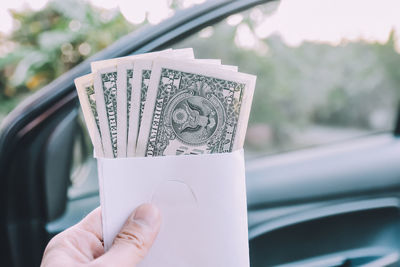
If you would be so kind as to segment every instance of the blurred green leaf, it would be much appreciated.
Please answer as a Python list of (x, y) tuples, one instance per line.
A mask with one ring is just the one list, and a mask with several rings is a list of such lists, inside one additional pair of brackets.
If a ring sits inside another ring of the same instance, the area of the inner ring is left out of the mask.
[(50, 2), (50, 4), (51, 8), (63, 15), (66, 18), (73, 20), (81, 21), (85, 21), (86, 19), (86, 14), (87, 12), (91, 12), (90, 7), (86, 3), (82, 1), (72, 0), (62, 1), (58, 0), (54, 0)]
[(13, 86), (17, 87), (23, 85), (23, 84), (29, 76), (30, 72), (32, 72), (36, 69), (42, 66), (48, 62), (49, 57), (46, 53), (39, 51), (33, 51), (24, 57), (18, 64), (13, 74), (10, 79), (10, 84)]
[(67, 31), (55, 30), (54, 31), (50, 31), (44, 32), (38, 35), (38, 45), (41, 50), (48, 50), (46, 51), (59, 49), (61, 48), (63, 44), (71, 43), (75, 41), (78, 35), (77, 33)]
[(10, 53), (0, 58), (0, 69), (3, 69), (9, 66), (17, 64), (18, 62), (28, 54), (34, 50), (29, 48), (28, 48), (25, 48), (21, 49), (17, 49), (19, 50), (13, 53)]

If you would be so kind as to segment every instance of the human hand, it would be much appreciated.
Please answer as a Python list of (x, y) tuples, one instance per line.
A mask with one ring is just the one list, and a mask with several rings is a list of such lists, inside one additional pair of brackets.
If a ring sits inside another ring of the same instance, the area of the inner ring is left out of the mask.
[(101, 213), (100, 208), (95, 209), (80, 222), (51, 239), (45, 250), (42, 261), (41, 267), (76, 266), (115, 266), (122, 267), (126, 266), (133, 267), (137, 265), (145, 256), (153, 243), (158, 233), (161, 221), (159, 210), (154, 205), (148, 204), (144, 204), (135, 209), (122, 228), (120, 232), (116, 237), (111, 248), (105, 254), (104, 251), (102, 234)]

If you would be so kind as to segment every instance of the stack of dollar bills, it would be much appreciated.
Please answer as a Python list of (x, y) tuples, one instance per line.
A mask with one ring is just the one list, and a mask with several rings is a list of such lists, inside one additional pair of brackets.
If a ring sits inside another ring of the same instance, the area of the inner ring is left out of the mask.
[(143, 157), (188, 154), (193, 155), (209, 153), (221, 153), (234, 151), (243, 147), (256, 80), (255, 76), (238, 72), (237, 66), (223, 65), (219, 59), (195, 59), (192, 48), (169, 50), (91, 62), (92, 73), (75, 79), (75, 83), (87, 128), (97, 157), (115, 158), (132, 157)]

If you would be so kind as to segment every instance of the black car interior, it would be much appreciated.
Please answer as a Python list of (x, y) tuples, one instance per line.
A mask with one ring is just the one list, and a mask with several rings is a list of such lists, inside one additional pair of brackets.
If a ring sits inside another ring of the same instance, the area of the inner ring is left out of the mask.
[[(400, 118), (393, 133), (382, 133), (347, 142), (259, 158), (246, 159), (250, 257), (252, 266), (400, 266)], [(211, 1), (180, 13), (156, 27), (149, 27), (124, 37), (109, 47), (80, 64), (28, 98), (6, 117), (1, 125), (0, 140), (0, 209), (0, 251), (2, 258), (2, 266), (39, 266), (44, 249), (51, 237), (77, 222), (90, 211), (99, 205), (96, 163), (92, 156), (92, 148), (85, 132), (73, 79), (90, 72), (90, 61), (163, 49), (230, 15), (269, 1), (247, 0), (243, 1)], [(85, 180), (73, 179), (83, 174), (89, 178)]]

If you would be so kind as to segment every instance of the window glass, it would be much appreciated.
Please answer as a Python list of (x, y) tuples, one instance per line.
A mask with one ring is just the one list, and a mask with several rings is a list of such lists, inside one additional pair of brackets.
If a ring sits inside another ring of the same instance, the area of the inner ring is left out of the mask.
[(257, 75), (257, 82), (246, 140), (246, 152), (251, 155), (273, 153), (335, 142), (393, 129), (400, 90), (400, 23), (394, 10), (400, 6), (395, 2), (366, 1), (369, 3), (357, 1), (308, 1), (284, 1), (280, 4), (277, 2), (261, 5), (231, 16), (221, 22), (212, 25), (176, 44), (173, 48), (194, 47), (196, 58), (221, 58), (223, 64), (238, 65), (240, 71)]

